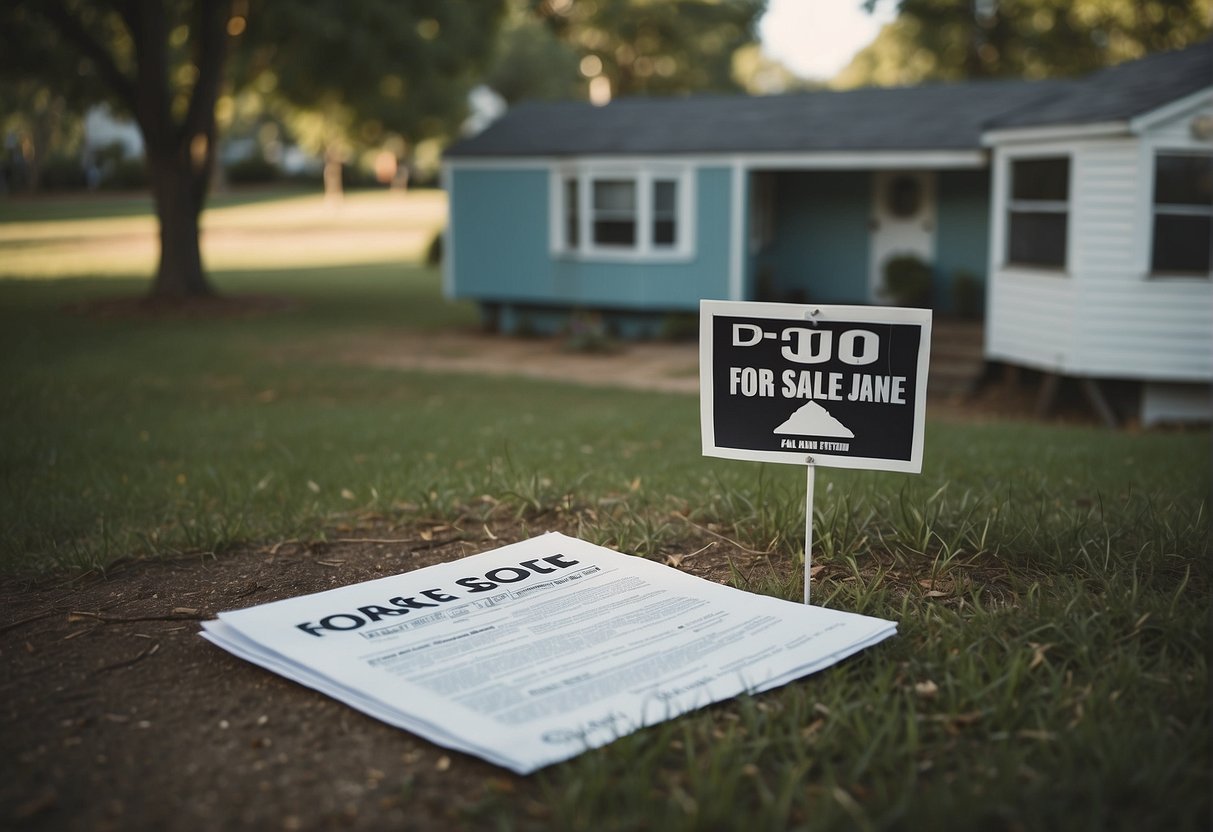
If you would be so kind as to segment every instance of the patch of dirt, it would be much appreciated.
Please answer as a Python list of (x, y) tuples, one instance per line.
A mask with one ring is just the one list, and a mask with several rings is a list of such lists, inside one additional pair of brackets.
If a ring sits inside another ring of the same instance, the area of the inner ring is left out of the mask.
[[(384, 829), (444, 830), (492, 825), (477, 813), (502, 812), (543, 825), (542, 775), (522, 778), (475, 758), (449, 751), (363, 715), (334, 700), (227, 654), (199, 637), (199, 622), (217, 613), (399, 573), (485, 551), (551, 529), (575, 533), (573, 519), (559, 515), (550, 522), (471, 524), (463, 530), (445, 526), (382, 527), (338, 533), (326, 543), (287, 542), (223, 554), (120, 564), (105, 574), (39, 580), (17, 577), (0, 578), (0, 691), (4, 768), (0, 784), (0, 827), (16, 829), (74, 830), (141, 829)], [(679, 549), (661, 558), (685, 571), (723, 582), (733, 568), (762, 577), (774, 568), (765, 556), (745, 550), (710, 531), (690, 525)]]
[[(514, 376), (582, 385), (698, 395), (699, 389), (699, 359), (697, 342), (622, 342), (613, 353), (572, 352), (559, 337), (522, 338), (472, 331), (450, 330), (430, 333), (406, 331), (376, 333), (343, 339), (335, 353), (338, 360), (354, 365), (393, 369)], [(1037, 416), (1038, 380), (1015, 378), (994, 379), (972, 394), (937, 396), (928, 392), (928, 415), (947, 421), (1048, 421), (1058, 423), (1092, 425), (1100, 423), (1094, 411), (1068, 388), (1047, 417)], [(298, 348), (332, 354), (330, 346), (308, 345)]]
[(467, 331), (446, 331), (427, 333), (401, 331), (349, 338), (342, 342), (339, 359), (349, 363), (385, 368), (520, 376), (534, 379), (665, 392), (698, 393), (698, 344), (686, 342), (627, 342), (606, 353), (568, 351), (560, 338), (521, 338)]

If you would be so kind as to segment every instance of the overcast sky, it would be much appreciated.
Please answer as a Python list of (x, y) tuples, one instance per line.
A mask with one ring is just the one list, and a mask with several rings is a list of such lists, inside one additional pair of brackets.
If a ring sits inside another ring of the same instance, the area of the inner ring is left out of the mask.
[(759, 30), (764, 52), (784, 63), (790, 69), (802, 77), (821, 80), (829, 79), (845, 66), (854, 54), (873, 40), (882, 25), (894, 19), (896, 3), (892, 0), (879, 0), (874, 14), (867, 14), (861, 7), (862, 0), (769, 0), (768, 10), (760, 22)]

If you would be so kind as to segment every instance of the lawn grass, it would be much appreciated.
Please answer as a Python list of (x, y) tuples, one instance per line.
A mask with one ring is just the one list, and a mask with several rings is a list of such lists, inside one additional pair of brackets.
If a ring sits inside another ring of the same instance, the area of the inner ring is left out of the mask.
[[(922, 476), (823, 469), (818, 476), (814, 563), (828, 567), (814, 588), (814, 603), (897, 619), (900, 635), (804, 682), (688, 715), (536, 775), (533, 798), (543, 805), (533, 825), (565, 829), (821, 828), (1200, 829), (1210, 820), (1208, 435), (1198, 431), (1121, 432), (1046, 424), (930, 422)], [(340, 524), (466, 517), (503, 508), (541, 524), (548, 511), (577, 508), (582, 537), (651, 558), (677, 552), (690, 524), (711, 528), (752, 550), (769, 551), (776, 568), (736, 572), (738, 586), (795, 599), (805, 483), (800, 468), (701, 458), (695, 397), (368, 368), (339, 359), (343, 342), (357, 334), (473, 325), (474, 309), (440, 300), (438, 273), (416, 264), (416, 248), (441, 222), (431, 203), (396, 204), (369, 194), (326, 221), (353, 234), (369, 212), (387, 208), (410, 241), (397, 252), (379, 238), (366, 257), (326, 243), (315, 205), (298, 196), (221, 205), (208, 220), (216, 230), (215, 282), (226, 291), (290, 295), (298, 304), (268, 317), (217, 320), (98, 318), (63, 311), (66, 304), (146, 289), (121, 260), (100, 262), (115, 238), (147, 234), (147, 218), (102, 200), (24, 220), (0, 202), (0, 494), (0, 567), (11, 572), (104, 567), (120, 558), (223, 551), (246, 544), (318, 536)], [(467, 811), (469, 824), (528, 826), (509, 791)], [(257, 234), (300, 241), (291, 256), (313, 265), (279, 268), (257, 249)], [(57, 268), (56, 241), (71, 237), (70, 256)], [(252, 244), (232, 242), (243, 228)]]

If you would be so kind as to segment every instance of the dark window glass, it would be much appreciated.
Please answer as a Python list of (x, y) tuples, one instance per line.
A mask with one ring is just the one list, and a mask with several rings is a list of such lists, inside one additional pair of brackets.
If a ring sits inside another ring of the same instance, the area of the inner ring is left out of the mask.
[(1171, 214), (1158, 213), (1154, 218), (1153, 239), (1152, 270), (1156, 272), (1190, 272), (1209, 274), (1211, 265), (1211, 244), (1213, 225), (1213, 217), (1207, 216)]
[(653, 185), (653, 217), (652, 240), (654, 246), (669, 247), (676, 244), (676, 180), (654, 180)]
[(596, 220), (594, 224), (594, 242), (601, 245), (616, 245), (631, 246), (635, 244), (635, 223), (631, 221)]
[(566, 247), (570, 249), (576, 249), (579, 245), (580, 220), (579, 213), (579, 184), (577, 178), (569, 178), (564, 181), (565, 189), (564, 197), (565, 203), (565, 223)]
[(1015, 264), (1044, 267), (1065, 268), (1067, 237), (1066, 231), (1067, 214), (1063, 212), (1037, 212), (1012, 210), (1009, 215), (1009, 231), (1008, 262)]
[(1155, 205), (1187, 205), (1213, 207), (1213, 156), (1189, 155), (1159, 155), (1156, 160), (1154, 198)]
[(898, 176), (892, 180), (888, 188), (887, 200), (889, 213), (893, 216), (899, 218), (911, 218), (918, 214), (922, 203), (922, 189), (921, 182), (917, 177), (909, 176)]
[(1057, 158), (1023, 159), (1012, 161), (1012, 200), (1047, 201), (1064, 202), (1068, 200), (1068, 186), (1069, 160), (1066, 156)]
[(1207, 276), (1210, 272), (1213, 219), (1213, 154), (1157, 154), (1155, 161), (1154, 207), (1151, 270), (1156, 273), (1194, 274)]

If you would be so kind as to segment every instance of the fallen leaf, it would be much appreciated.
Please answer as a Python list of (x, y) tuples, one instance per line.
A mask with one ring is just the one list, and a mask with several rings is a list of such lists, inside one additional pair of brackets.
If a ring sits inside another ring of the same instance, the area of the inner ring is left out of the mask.
[(1055, 733), (1045, 730), (1025, 729), (1017, 732), (1015, 736), (1025, 739), (1032, 739), (1046, 742), (1055, 740)]
[(352, 501), (356, 499), (354, 492), (347, 488), (342, 488), (340, 494), (342, 498), (347, 500)]
[(1029, 670), (1034, 669), (1045, 661), (1045, 653), (1054, 645), (1048, 644), (1029, 643), (1033, 650), (1033, 656), (1029, 665)]
[(311, 480), (307, 480), (307, 488), (314, 493), (320, 493), (320, 486), (315, 482)]

